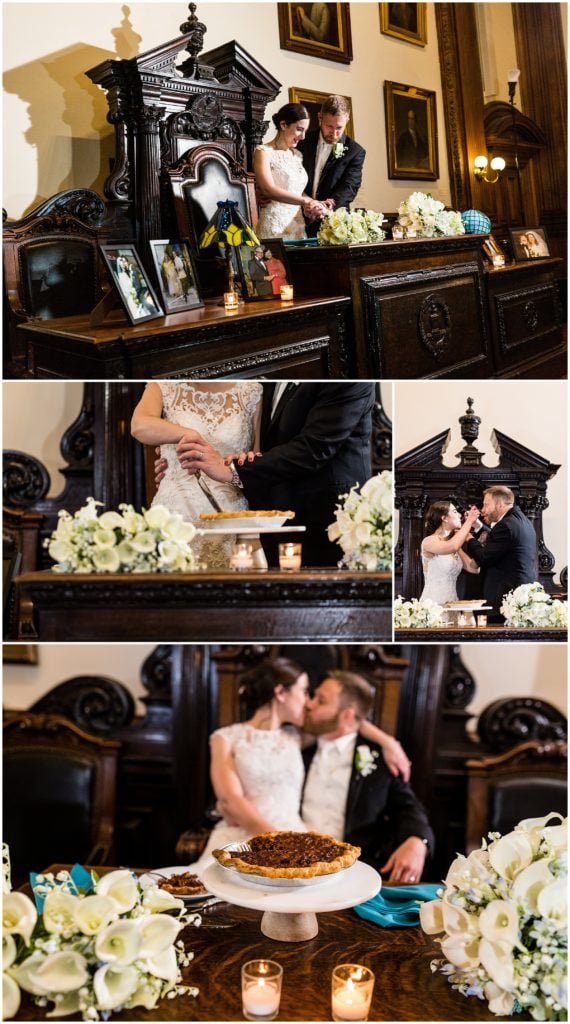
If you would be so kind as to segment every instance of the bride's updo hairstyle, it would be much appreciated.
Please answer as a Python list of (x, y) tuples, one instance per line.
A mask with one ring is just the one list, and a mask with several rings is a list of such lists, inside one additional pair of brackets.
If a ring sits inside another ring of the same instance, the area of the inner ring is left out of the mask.
[(282, 107), (272, 117), (273, 123), (278, 132), (281, 128), (281, 124), (284, 123), (288, 126), (301, 120), (305, 119), (309, 119), (309, 114), (304, 105), (297, 103), (287, 103)]
[(257, 709), (271, 702), (273, 698), (276, 687), (280, 686), (284, 689), (290, 689), (305, 672), (301, 665), (289, 659), (281, 657), (265, 659), (242, 676), (239, 689), (240, 704), (242, 717), (248, 718), (252, 716)]
[(451, 506), (451, 502), (447, 501), (438, 501), (431, 504), (426, 515), (425, 528), (425, 537), (429, 536), (437, 531), (440, 527), (443, 520), (447, 515)]

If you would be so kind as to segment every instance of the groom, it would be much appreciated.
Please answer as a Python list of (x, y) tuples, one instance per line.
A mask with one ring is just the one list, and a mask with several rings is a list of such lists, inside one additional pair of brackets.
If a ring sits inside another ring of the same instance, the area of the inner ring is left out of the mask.
[(303, 750), (306, 773), (301, 812), (308, 829), (330, 835), (362, 848), (361, 859), (383, 873), (388, 873), (387, 882), (394, 884), (414, 884), (420, 881), (427, 856), (433, 850), (434, 837), (424, 809), (408, 784), (390, 774), (383, 759), (381, 747), (358, 736), (360, 724), (368, 715), (372, 706), (373, 690), (363, 678), (351, 672), (332, 670), (315, 690), (314, 697), (307, 702), (304, 730), (318, 737), (317, 744)]
[[(333, 521), (338, 498), (357, 483), (363, 484), (371, 475), (371, 436), (375, 386), (373, 382), (310, 383), (281, 382), (263, 384), (260, 457), (242, 458), (228, 466), (218, 452), (205, 442), (181, 441), (176, 448), (181, 465), (193, 474), (198, 469), (214, 480), (233, 483), (242, 488), (250, 508), (292, 510), (296, 513), (293, 525), (306, 525), (306, 533), (302, 535), (304, 564), (313, 566), (336, 565), (342, 553), (338, 545), (328, 541), (327, 528)], [(263, 542), (271, 564), (276, 564), (276, 543)]]
[(515, 505), (514, 493), (507, 486), (497, 485), (485, 489), (481, 517), (490, 528), (483, 543), (477, 538), (484, 532), (485, 526), (481, 527), (475, 537), (464, 544), (465, 550), (485, 572), (484, 583), (484, 596), (487, 603), (493, 606), (493, 618), (502, 620), (500, 609), (504, 595), (509, 591), (525, 583), (535, 582), (538, 578), (537, 551), (537, 539), (535, 531), (531, 523), (519, 507)]
[[(361, 186), (365, 149), (344, 133), (350, 116), (350, 109), (347, 99), (338, 95), (330, 95), (324, 102), (318, 115), (319, 129), (308, 132), (305, 138), (299, 142), (297, 147), (303, 158), (303, 165), (309, 177), (305, 192), (332, 210), (342, 207), (349, 207)], [(316, 236), (320, 223), (319, 219), (305, 225), (308, 237)]]

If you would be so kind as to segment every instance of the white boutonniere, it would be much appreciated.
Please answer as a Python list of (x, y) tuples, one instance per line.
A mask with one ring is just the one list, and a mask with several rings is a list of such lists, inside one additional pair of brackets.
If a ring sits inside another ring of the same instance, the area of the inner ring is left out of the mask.
[(377, 768), (376, 761), (379, 755), (377, 751), (373, 751), (366, 745), (360, 745), (356, 748), (355, 765), (358, 774), (364, 777), (368, 776)]
[(345, 155), (348, 151), (348, 146), (340, 142), (338, 142), (333, 145), (333, 154), (335, 159), (338, 159)]

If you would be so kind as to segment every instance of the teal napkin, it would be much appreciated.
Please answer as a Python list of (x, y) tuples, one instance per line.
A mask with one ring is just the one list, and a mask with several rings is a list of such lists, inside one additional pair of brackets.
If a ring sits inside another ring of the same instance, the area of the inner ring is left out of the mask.
[(355, 911), (358, 915), (383, 927), (394, 927), (417, 926), (420, 920), (419, 913), (420, 903), (435, 899), (437, 892), (441, 885), (431, 884), (412, 885), (384, 887), (375, 897), (355, 907)]

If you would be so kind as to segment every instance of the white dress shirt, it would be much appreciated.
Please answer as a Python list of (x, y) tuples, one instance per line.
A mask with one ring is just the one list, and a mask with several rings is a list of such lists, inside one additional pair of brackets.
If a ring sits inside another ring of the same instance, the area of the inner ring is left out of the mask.
[(281, 381), (276, 384), (272, 400), (271, 417), (273, 417), (280, 400), (289, 383), (288, 381)]
[(319, 132), (319, 139), (317, 145), (313, 183), (313, 197), (316, 198), (322, 172), (332, 150), (332, 143), (326, 143)]
[(318, 748), (311, 762), (305, 785), (302, 806), (302, 817), (308, 829), (331, 835), (340, 840), (344, 839), (346, 805), (353, 763), (357, 733), (353, 732), (333, 740), (318, 739)]

